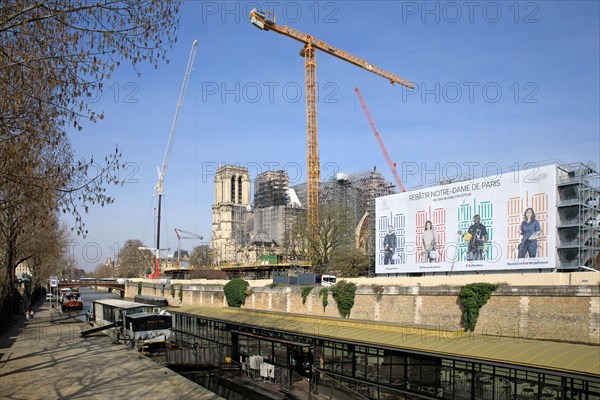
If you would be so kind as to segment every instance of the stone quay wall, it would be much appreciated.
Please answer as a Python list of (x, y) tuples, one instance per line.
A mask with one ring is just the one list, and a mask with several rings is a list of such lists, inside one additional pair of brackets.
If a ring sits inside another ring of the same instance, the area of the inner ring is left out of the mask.
[[(475, 333), (492, 336), (513, 337), (517, 340), (538, 339), (600, 345), (600, 288), (598, 284), (582, 285), (538, 286), (516, 286), (504, 285), (497, 289), (480, 311)], [(378, 285), (359, 285), (355, 295), (355, 303), (348, 318), (355, 320), (380, 321), (405, 324), (415, 327), (461, 328), (462, 305), (458, 296), (461, 286), (442, 285), (438, 286), (386, 286)], [(328, 294), (328, 304), (324, 309), (320, 286), (315, 287), (303, 303), (301, 288), (294, 286), (251, 286), (252, 291), (242, 308), (248, 309), (340, 318), (335, 301), (330, 290)], [(142, 282), (142, 294), (147, 295), (165, 297), (171, 306), (192, 305), (203, 307), (227, 307), (222, 284), (212, 285), (188, 283), (181, 281), (168, 284), (147, 280)], [(138, 282), (128, 282), (126, 297), (133, 298), (138, 292)], [(179, 297), (180, 287), (182, 291), (181, 301)], [(173, 297), (171, 287), (175, 288)]]

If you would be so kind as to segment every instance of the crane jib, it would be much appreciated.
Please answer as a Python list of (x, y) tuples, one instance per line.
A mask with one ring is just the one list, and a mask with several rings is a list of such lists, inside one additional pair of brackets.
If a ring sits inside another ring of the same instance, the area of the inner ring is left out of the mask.
[(390, 72), (384, 70), (366, 61), (343, 50), (337, 48), (308, 34), (302, 32), (288, 26), (275, 24), (271, 25), (264, 25), (264, 30), (271, 30), (289, 37), (305, 44), (310, 44), (315, 48), (334, 56), (338, 58), (351, 63), (370, 72), (374, 73), (387, 79), (393, 84), (397, 83), (413, 90), (414, 85), (409, 81), (398, 76)]

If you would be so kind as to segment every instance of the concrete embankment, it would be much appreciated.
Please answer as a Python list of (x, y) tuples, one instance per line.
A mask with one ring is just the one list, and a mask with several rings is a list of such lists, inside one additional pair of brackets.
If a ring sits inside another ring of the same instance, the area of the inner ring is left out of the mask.
[(100, 333), (84, 338), (80, 337), (80, 331), (88, 326), (82, 322), (70, 320), (52, 323), (52, 316), (55, 320), (60, 316), (45, 303), (38, 306), (34, 319), (27, 321), (19, 315), (11, 326), (0, 327), (0, 383), (1, 397), (5, 399), (157, 399), (190, 399), (217, 400), (222, 398), (188, 380), (174, 372), (119, 344), (113, 344), (109, 337)]

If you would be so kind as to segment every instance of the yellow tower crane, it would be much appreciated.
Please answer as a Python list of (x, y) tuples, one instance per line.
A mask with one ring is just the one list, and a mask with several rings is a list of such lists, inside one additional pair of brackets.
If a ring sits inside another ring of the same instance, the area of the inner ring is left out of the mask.
[(399, 84), (411, 89), (414, 87), (412, 83), (396, 75), (371, 64), (366, 61), (347, 52), (330, 45), (307, 34), (285, 25), (278, 25), (274, 14), (253, 9), (250, 13), (251, 22), (255, 27), (266, 31), (270, 30), (294, 39), (305, 45), (299, 54), (305, 59), (305, 69), (307, 140), (307, 206), (310, 235), (314, 238), (317, 232), (318, 220), (318, 190), (320, 174), (319, 169), (317, 109), (316, 50), (320, 50), (387, 79), (393, 84)]

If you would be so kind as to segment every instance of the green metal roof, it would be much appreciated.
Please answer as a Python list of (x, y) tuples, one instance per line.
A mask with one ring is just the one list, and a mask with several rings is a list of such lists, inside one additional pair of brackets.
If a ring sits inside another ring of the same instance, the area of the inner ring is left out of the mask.
[(317, 337), (379, 346), (448, 357), (515, 365), (595, 377), (600, 378), (600, 346), (481, 335), (468, 333), (455, 329), (443, 329), (424, 326), (405, 325), (370, 321), (362, 321), (334, 318), (230, 308), (216, 308), (184, 306), (180, 307), (166, 307), (170, 312), (187, 314), (211, 319)]

